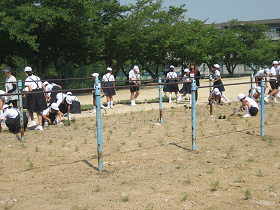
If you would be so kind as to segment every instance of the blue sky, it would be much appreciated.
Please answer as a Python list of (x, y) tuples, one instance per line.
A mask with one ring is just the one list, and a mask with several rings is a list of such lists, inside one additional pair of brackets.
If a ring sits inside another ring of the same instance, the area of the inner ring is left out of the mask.
[[(163, 7), (175, 6), (179, 6), (185, 4), (184, 8), (188, 10), (185, 14), (186, 19), (191, 18), (200, 20), (204, 20), (208, 19), (205, 23), (211, 23), (215, 22), (217, 23), (226, 22), (232, 19), (237, 19), (241, 21), (257, 20), (272, 19), (276, 19), (280, 18), (280, 0), (163, 0)], [(122, 5), (135, 4), (137, 0), (119, 0)]]

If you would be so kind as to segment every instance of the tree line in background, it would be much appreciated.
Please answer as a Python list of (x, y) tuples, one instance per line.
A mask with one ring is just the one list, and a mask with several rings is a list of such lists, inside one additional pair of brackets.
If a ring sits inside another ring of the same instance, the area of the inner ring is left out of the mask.
[(35, 67), (37, 75), (47, 75), (47, 69), (53, 68), (60, 79), (65, 77), (65, 66), (69, 65), (76, 66), (101, 65), (113, 67), (115, 76), (120, 73), (128, 74), (124, 67), (126, 65), (141, 65), (143, 70), (147, 71), (155, 80), (158, 76), (161, 66), (172, 64), (176, 66), (187, 66), (189, 62), (206, 63), (212, 70), (213, 63), (224, 62), (230, 75), (233, 74), (237, 64), (244, 64), (251, 67), (254, 62), (254, 71), (263, 66), (271, 66), (271, 61), (280, 57), (280, 42), (271, 41), (264, 33), (269, 30), (266, 25), (246, 23), (242, 24), (237, 20), (231, 20), (228, 28), (224, 29), (215, 28), (215, 23), (205, 26), (205, 21), (190, 18), (186, 20), (185, 15), (187, 11), (184, 5), (177, 7), (162, 8), (163, 1), (139, 0), (133, 5), (122, 5), (116, 0), (38, 0), (32, 1), (26, 0), (0, 0), (1, 4), (0, 11), (0, 66), (10, 65), (13, 69), (25, 65)]

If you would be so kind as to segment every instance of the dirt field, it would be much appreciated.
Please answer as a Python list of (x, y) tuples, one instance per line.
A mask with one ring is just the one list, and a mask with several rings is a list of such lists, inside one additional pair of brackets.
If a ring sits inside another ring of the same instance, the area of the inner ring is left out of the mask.
[[(232, 101), (231, 105), (215, 106), (213, 110), (214, 115), (210, 117), (207, 101), (209, 89), (199, 89), (199, 98), (196, 110), (197, 116), (196, 151), (192, 151), (192, 136), (191, 113), (188, 100), (181, 101), (179, 105), (163, 103), (163, 123), (159, 124), (159, 104), (138, 104), (135, 108), (128, 105), (116, 105), (105, 115), (102, 109), (103, 171), (98, 171), (97, 149), (96, 118), (86, 111), (81, 114), (72, 115), (75, 121), (68, 124), (47, 127), (42, 131), (27, 130), (25, 134), (26, 141), (23, 143), (18, 141), (15, 135), (8, 133), (6, 128), (1, 134), (0, 147), (0, 209), (127, 209), (280, 209), (280, 148), (278, 131), (279, 123), (280, 105), (271, 103), (265, 105), (265, 137), (260, 136), (260, 112), (256, 117), (246, 118), (241, 117), (244, 113), (232, 116), (229, 115), (240, 106), (240, 102), (234, 102), (240, 92), (248, 93), (249, 85), (243, 85), (226, 87), (226, 94)], [(158, 97), (158, 87), (142, 88), (138, 101)], [(114, 100), (128, 99), (130, 90), (118, 90)], [(86, 94), (77, 96), (82, 104), (90, 104), (93, 96)], [(235, 79), (223, 80), (224, 84), (249, 81), (248, 77)], [(208, 81), (202, 81), (202, 85), (208, 85)], [(217, 119), (225, 115), (227, 119)]]

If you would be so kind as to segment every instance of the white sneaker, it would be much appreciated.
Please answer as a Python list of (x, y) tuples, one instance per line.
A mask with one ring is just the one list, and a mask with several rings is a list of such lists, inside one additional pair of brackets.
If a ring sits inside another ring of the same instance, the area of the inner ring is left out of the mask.
[(223, 103), (230, 103), (230, 100), (227, 100)]
[(274, 103), (280, 103), (279, 101), (275, 100)]
[(96, 114), (96, 110), (93, 110), (93, 111), (88, 114)]
[(36, 130), (43, 130), (43, 127), (38, 125), (35, 129)]
[(169, 103), (174, 103), (171, 101), (169, 101)]
[(35, 121), (31, 121), (32, 122), (28, 125), (28, 129), (29, 128), (36, 126), (36, 122)]
[(251, 117), (251, 115), (246, 113), (247, 114), (243, 115), (244, 118), (249, 117)]
[(265, 102), (269, 103), (268, 98), (266, 96), (264, 99)]
[(113, 109), (113, 106), (109, 107), (112, 109)]
[(44, 127), (47, 127), (48, 126), (48, 122), (47, 121), (44, 123)]
[(105, 107), (108, 109), (110, 109), (110, 106)]
[(137, 105), (133, 102), (132, 101), (131, 106), (135, 106)]
[(179, 98), (177, 99), (177, 103), (178, 105), (181, 100), (181, 98)]

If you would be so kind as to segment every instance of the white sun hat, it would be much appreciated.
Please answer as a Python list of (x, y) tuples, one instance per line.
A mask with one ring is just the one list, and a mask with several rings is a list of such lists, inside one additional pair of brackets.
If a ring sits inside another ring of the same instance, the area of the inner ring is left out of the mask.
[(66, 98), (66, 102), (71, 105), (72, 103), (72, 99), (73, 101), (72, 96), (68, 95), (67, 95)]
[(215, 95), (220, 95), (220, 92), (218, 88), (214, 88), (214, 91)]
[(268, 68), (267, 68), (263, 71), (267, 74), (271, 73), (270, 72), (270, 69)]
[(280, 63), (277, 61), (273, 61), (273, 65), (278, 65)]
[(172, 65), (171, 64), (170, 69), (174, 69), (176, 68)]
[(28, 66), (26, 68), (25, 66), (24, 72), (27, 72), (32, 71), (32, 68)]
[(187, 68), (183, 71), (185, 72), (189, 72), (191, 71)]
[(261, 87), (259, 86), (257, 86), (256, 89), (257, 92), (261, 92)]
[(241, 101), (239, 100), (246, 98), (245, 94), (241, 93), (238, 95), (237, 101)]
[(45, 86), (49, 84), (48, 81), (44, 81), (46, 82), (43, 82), (44, 87)]
[(58, 111), (59, 111), (59, 109), (57, 103), (52, 103), (51, 105), (51, 109)]
[(8, 106), (10, 105), (5, 104), (5, 106), (4, 104), (2, 108), (3, 110), (10, 107)]
[(98, 77), (100, 75), (98, 73), (97, 73), (90, 74), (94, 77)]
[(107, 71), (113, 71), (111, 67), (107, 67)]
[(214, 67), (219, 69), (220, 67), (220, 65), (218, 64), (214, 64)]

